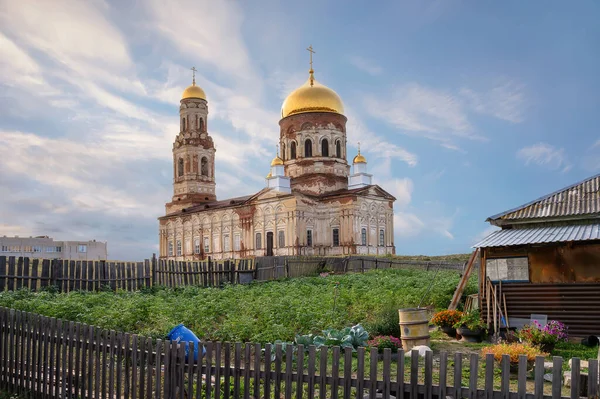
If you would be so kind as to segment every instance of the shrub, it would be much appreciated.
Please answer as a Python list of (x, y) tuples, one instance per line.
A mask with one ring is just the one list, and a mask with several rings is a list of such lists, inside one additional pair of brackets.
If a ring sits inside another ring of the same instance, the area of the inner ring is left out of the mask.
[(395, 337), (391, 336), (377, 336), (368, 342), (369, 347), (377, 348), (379, 353), (383, 353), (385, 348), (390, 348), (393, 353), (402, 347), (401, 340)]
[(486, 330), (486, 325), (481, 319), (479, 310), (474, 310), (476, 311), (466, 312), (462, 314), (460, 320), (453, 325), (454, 328), (458, 328), (465, 327), (470, 330), (475, 331), (479, 329)]
[(386, 335), (398, 337), (401, 335), (399, 324), (399, 316), (398, 311), (399, 307), (394, 303), (388, 303), (380, 310), (375, 314), (374, 321), (368, 323), (367, 328), (373, 336)]
[(545, 356), (546, 354), (541, 352), (539, 349), (522, 343), (516, 343), (506, 344), (502, 343), (486, 347), (482, 349), (481, 354), (484, 356), (488, 354), (492, 354), (495, 360), (499, 362), (501, 361), (504, 354), (509, 355), (511, 364), (518, 364), (520, 355), (527, 355), (527, 362), (533, 362), (536, 356)]
[(456, 310), (445, 310), (437, 313), (432, 317), (431, 322), (433, 324), (440, 327), (451, 327), (461, 320), (464, 313)]

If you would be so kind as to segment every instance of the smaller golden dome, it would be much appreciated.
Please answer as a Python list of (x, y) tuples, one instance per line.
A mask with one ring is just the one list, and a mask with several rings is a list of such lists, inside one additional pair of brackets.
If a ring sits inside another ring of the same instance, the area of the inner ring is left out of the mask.
[(272, 173), (270, 171), (266, 177), (268, 179), (272, 177)]
[(277, 156), (272, 160), (271, 165), (271, 166), (282, 165), (284, 165), (284, 163), (282, 159), (278, 156)]
[(203, 89), (193, 83), (193, 84), (187, 87), (184, 91), (182, 95), (182, 99), (195, 98), (206, 100), (206, 95)]
[(353, 162), (354, 163), (367, 163), (366, 158), (362, 155), (359, 153), (358, 155), (354, 157)]

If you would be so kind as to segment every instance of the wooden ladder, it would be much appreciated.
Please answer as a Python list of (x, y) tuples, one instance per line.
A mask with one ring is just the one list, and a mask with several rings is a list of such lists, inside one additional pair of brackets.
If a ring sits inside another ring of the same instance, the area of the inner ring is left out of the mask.
[(448, 308), (450, 310), (455, 310), (459, 303), (468, 281), (473, 270), (473, 267), (477, 258), (479, 254), (479, 248), (476, 248), (471, 255), (464, 271), (461, 279), (456, 289), (451, 302)]

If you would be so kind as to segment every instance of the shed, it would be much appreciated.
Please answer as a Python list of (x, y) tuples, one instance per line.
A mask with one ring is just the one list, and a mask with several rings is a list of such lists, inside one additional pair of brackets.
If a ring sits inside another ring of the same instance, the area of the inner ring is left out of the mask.
[[(496, 285), (501, 281), (509, 317), (509, 324), (517, 325), (532, 314), (547, 314), (549, 319), (561, 321), (569, 327), (569, 334), (575, 336), (600, 335), (600, 174), (598, 174), (518, 207), (490, 217), (485, 221), (500, 228), (475, 245), (480, 251), (480, 276), (487, 277)], [(480, 293), (483, 292), (485, 279), (480, 277)]]

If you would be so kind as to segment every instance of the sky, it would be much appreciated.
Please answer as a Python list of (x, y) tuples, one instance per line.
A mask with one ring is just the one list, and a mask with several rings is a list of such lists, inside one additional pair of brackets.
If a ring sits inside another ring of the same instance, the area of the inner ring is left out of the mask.
[(158, 251), (158, 220), (172, 195), (172, 143), (179, 130), (178, 107), (182, 90), (191, 83), (191, 66), (198, 68), (197, 82), (207, 93), (209, 108), (208, 128), (216, 144), (217, 198), (246, 195), (262, 190), (278, 140), (281, 103), (287, 94), (306, 80), (309, 68), (307, 46), (313, 45), (315, 78), (340, 94), (346, 110), (349, 160), (355, 154), (359, 140), (374, 182), (394, 195), (396, 253), (436, 255), (469, 252), (472, 245), (492, 231), (485, 219), (600, 172), (600, 3), (596, 1), (383, 1), (169, 0), (106, 1), (98, 0), (0, 0), (0, 191), (0, 235), (48, 235), (58, 240), (107, 240), (110, 259), (141, 260)]

